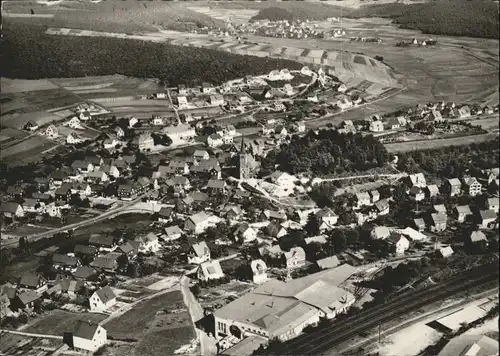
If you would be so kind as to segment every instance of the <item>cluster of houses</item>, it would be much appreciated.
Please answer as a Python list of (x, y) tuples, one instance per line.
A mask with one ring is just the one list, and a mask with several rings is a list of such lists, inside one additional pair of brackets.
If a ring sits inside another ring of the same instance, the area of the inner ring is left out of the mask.
[(322, 35), (322, 31), (314, 24), (308, 22), (310, 21), (303, 21), (299, 20), (295, 21), (282, 20), (276, 21), (260, 20), (249, 23), (243, 23), (232, 26), (232, 32), (237, 35), (252, 34), (261, 36), (283, 38), (305, 39), (310, 38), (320, 38)]

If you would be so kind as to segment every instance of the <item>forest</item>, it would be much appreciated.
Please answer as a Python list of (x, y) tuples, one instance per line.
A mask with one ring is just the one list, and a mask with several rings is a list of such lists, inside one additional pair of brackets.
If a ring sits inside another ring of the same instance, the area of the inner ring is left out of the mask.
[(339, 173), (345, 171), (363, 171), (368, 169), (385, 165), (389, 159), (389, 154), (383, 145), (377, 139), (370, 135), (366, 136), (359, 134), (343, 134), (339, 133), (335, 130), (321, 130), (317, 135), (312, 131), (308, 132), (304, 137), (293, 136), (289, 144), (284, 144), (280, 148), (269, 153), (266, 159), (266, 166), (270, 164), (279, 165), (280, 170), (293, 174), (304, 172), (310, 172), (316, 174), (320, 174)]
[[(286, 20), (290, 21), (307, 20), (324, 20), (331, 17), (337, 17), (342, 13), (340, 7), (328, 4), (316, 2), (290, 1), (284, 2), (273, 2), (270, 4), (260, 3), (258, 7), (265, 6), (250, 20), (261, 20), (265, 19), (273, 21)], [(238, 3), (228, 2), (221, 6), (227, 7), (229, 6), (236, 7)], [(243, 9), (248, 7), (253, 8), (255, 3), (248, 2), (243, 5)]]
[(349, 13), (345, 16), (353, 18), (374, 17), (381, 17), (392, 18), (395, 24), (399, 24), (402, 28), (419, 30), (425, 33), (439, 35), (461, 36), (491, 38), (499, 39), (499, 33), (498, 31), (499, 23), (498, 5), (492, 1), (474, 0), (475, 1), (459, 0), (452, 1), (446, 0), (439, 0), (434, 2), (407, 4), (397, 3), (379, 4), (363, 6), (359, 9)]
[(478, 170), (499, 167), (499, 156), (500, 150), (498, 137), (494, 140), (462, 146), (452, 146), (429, 150), (406, 152), (398, 155), (398, 169), (410, 173), (414, 173), (423, 171), (441, 177), (445, 177), (449, 178), (454, 177), (461, 176), (468, 170)]
[(119, 74), (143, 78), (159, 78), (169, 85), (177, 85), (183, 83), (190, 85), (199, 85), (203, 82), (221, 83), (225, 81), (250, 75), (263, 74), (277, 68), (299, 69), (303, 66), (296, 62), (285, 60), (236, 55), (213, 50), (126, 39), (99, 37), (79, 37), (46, 35), (43, 28), (14, 22), (5, 22), (3, 26), (3, 35), (1, 65), (2, 76), (11, 78), (34, 79), (64, 77), (75, 77)]

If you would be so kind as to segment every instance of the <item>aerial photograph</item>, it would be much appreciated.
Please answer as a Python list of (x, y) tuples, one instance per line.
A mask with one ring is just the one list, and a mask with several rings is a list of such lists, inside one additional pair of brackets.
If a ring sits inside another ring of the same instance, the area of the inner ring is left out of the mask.
[(5, 0), (1, 2), (0, 85), (0, 356), (217, 356), (499, 356), (499, 192), (500, 186), (499, 49), (499, 0)]

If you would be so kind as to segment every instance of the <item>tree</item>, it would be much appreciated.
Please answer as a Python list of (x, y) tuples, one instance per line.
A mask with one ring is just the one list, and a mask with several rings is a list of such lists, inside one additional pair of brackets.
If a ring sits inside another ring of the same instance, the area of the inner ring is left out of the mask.
[(347, 245), (347, 241), (345, 232), (344, 230), (336, 229), (338, 230), (334, 230), (330, 238), (329, 237), (329, 242), (336, 254), (340, 253), (344, 251)]
[(118, 269), (122, 271), (123, 271), (127, 268), (129, 260), (128, 261), (128, 256), (125, 254), (121, 254), (117, 259)]
[(320, 230), (320, 221), (318, 217), (313, 213), (308, 214), (308, 218), (307, 222), (305, 226), (305, 232), (306, 230), (308, 236), (315, 236), (319, 234)]

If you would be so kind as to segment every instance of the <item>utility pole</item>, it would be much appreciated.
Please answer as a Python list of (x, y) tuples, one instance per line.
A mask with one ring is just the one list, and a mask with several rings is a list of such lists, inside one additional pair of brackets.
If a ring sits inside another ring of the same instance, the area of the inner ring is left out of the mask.
[(378, 330), (378, 343), (382, 342), (381, 341), (381, 323), (379, 323)]

